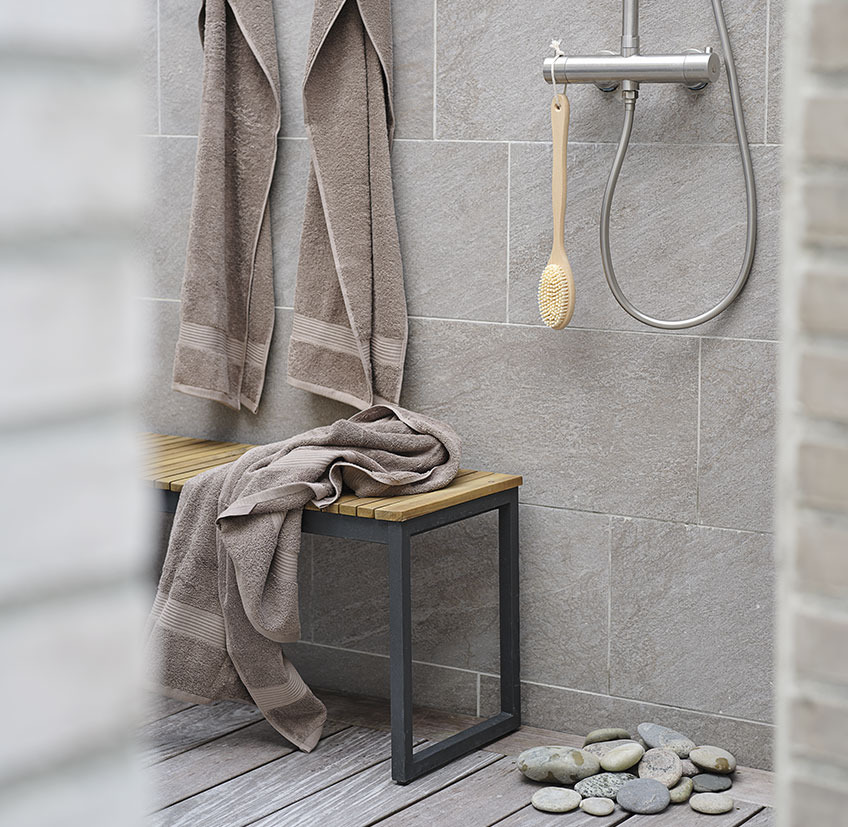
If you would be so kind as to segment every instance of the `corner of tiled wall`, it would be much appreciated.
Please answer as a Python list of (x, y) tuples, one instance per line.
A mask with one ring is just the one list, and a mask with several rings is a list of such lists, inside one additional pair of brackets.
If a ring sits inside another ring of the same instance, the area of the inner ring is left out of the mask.
[(844, 823), (848, 809), (848, 761), (836, 747), (848, 734), (848, 477), (848, 267), (845, 256), (848, 239), (848, 98), (844, 91), (848, 68), (848, 2), (825, 0), (789, 0), (787, 21), (796, 35), (788, 44), (785, 93), (787, 118), (783, 291), (784, 296), (779, 493), (779, 661), (778, 814), (781, 827)]
[[(536, 282), (550, 250), (549, 87), (541, 80), (540, 63), (553, 36), (577, 52), (616, 47), (621, 20), (614, 2), (603, 15), (594, 2), (394, 2), (397, 128), (393, 167), (411, 327), (403, 404), (448, 420), (464, 438), (464, 465), (522, 474), (522, 637), (527, 724), (575, 730), (611, 721), (633, 725), (646, 716), (689, 728), (697, 739), (723, 740), (745, 763), (768, 767), (772, 758), (773, 522), (781, 164), (782, 3), (778, 0), (724, 0), (741, 79), (760, 202), (760, 233), (754, 270), (743, 296), (722, 317), (698, 329), (670, 334), (644, 328), (620, 311), (606, 287), (599, 258), (597, 219), (621, 118), (621, 102), (590, 87), (573, 87), (566, 240), (577, 281), (577, 311), (569, 329), (555, 334), (539, 324), (535, 303)], [(201, 61), (192, 0), (151, 0), (150, 70), (159, 91), (149, 130), (157, 161), (157, 206), (152, 217), (154, 280), (146, 302), (157, 322), (156, 357), (145, 410), (150, 429), (251, 442), (276, 440), (351, 412), (286, 386), (284, 371), (308, 153), (301, 122), (300, 85), (312, 5), (308, 0), (274, 0), (285, 98), (279, 165), (272, 195), (278, 325), (260, 414), (237, 414), (169, 391), (193, 169)], [(613, 247), (623, 278), (638, 304), (668, 315), (696, 313), (720, 298), (737, 276), (746, 234), (744, 190), (724, 77), (702, 93), (667, 87), (645, 88), (613, 215)], [(432, 704), (485, 712), (496, 670), (491, 619), (496, 606), (489, 523), (447, 531), (415, 552), (415, 648), (420, 696)], [(294, 653), (308, 680), (351, 691), (386, 694), (385, 562), (378, 548), (319, 541), (302, 558), (311, 571), (309, 633)], [(646, 49), (659, 52), (717, 43), (709, 0), (643, 5), (642, 30)], [(709, 681), (698, 651), (706, 635), (711, 639)]]

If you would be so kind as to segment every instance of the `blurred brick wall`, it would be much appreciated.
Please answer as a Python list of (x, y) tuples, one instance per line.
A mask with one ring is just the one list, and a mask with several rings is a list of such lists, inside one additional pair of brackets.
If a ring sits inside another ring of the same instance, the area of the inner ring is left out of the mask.
[(137, 484), (134, 409), (140, 369), (137, 347), (139, 322), (133, 297), (138, 291), (137, 237), (143, 199), (143, 168), (139, 149), (138, 12), (135, 0), (21, 3), (0, 0), (0, 352), (0, 717), (0, 825), (119, 825), (139, 823), (139, 792), (133, 765), (132, 735), (139, 704), (137, 647), (145, 602), (138, 583), (144, 546), (143, 495)]
[(789, 0), (787, 22), (786, 121), (783, 317), (785, 344), (782, 366), (782, 403), (779, 529), (780, 574), (779, 583), (780, 624), (778, 766), (783, 780), (778, 784), (780, 824), (793, 827), (848, 824), (848, 759), (842, 746), (848, 737), (848, 92), (848, 1)]

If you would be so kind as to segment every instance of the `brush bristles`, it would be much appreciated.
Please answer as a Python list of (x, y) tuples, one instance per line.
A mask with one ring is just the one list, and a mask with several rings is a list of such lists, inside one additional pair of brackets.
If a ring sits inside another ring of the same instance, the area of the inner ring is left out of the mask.
[(573, 304), (573, 293), (566, 270), (557, 264), (548, 264), (543, 272), (539, 283), (538, 294), (539, 311), (542, 319), (547, 326), (553, 329), (560, 329), (566, 326), (570, 320)]

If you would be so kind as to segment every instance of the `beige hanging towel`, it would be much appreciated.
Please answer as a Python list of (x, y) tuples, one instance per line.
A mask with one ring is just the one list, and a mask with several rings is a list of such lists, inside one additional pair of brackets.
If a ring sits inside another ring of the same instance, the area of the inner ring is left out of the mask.
[(392, 38), (390, 0), (315, 0), (303, 96), (305, 119), (312, 154), (297, 277), (287, 379), (292, 385), (363, 409), (383, 401), (399, 401), (407, 339), (407, 315), (392, 186), (390, 151), (394, 127), (392, 103)]
[(272, 3), (268, 0), (205, 0), (201, 9), (200, 22), (204, 51), (203, 86), (193, 200), (172, 386), (174, 390), (217, 401), (237, 410), (243, 405), (255, 413), (261, 396), (274, 321), (274, 301), (269, 194), (276, 158), (280, 116), (280, 88)]

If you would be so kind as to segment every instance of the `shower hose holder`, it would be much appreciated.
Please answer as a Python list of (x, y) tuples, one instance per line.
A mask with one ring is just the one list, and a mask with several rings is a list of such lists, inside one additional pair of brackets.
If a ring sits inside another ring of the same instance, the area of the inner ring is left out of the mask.
[(544, 59), (543, 76), (551, 84), (593, 83), (606, 93), (620, 88), (624, 107), (624, 119), (620, 139), (602, 201), (600, 224), (600, 249), (605, 278), (618, 304), (634, 318), (649, 326), (670, 330), (690, 328), (711, 320), (728, 308), (742, 292), (752, 268), (757, 238), (757, 201), (753, 167), (745, 123), (737, 72), (721, 0), (710, 0), (724, 59), (745, 186), (747, 211), (745, 248), (739, 273), (731, 288), (718, 303), (708, 310), (690, 318), (676, 319), (659, 319), (636, 308), (621, 288), (613, 265), (610, 241), (610, 217), (615, 190), (631, 138), (640, 83), (680, 83), (692, 90), (701, 90), (718, 79), (721, 68), (720, 58), (709, 46), (703, 50), (688, 49), (679, 54), (665, 55), (641, 55), (639, 39), (639, 0), (622, 0), (622, 29), (620, 54), (609, 52), (586, 56), (570, 56), (563, 53), (557, 40), (550, 44), (557, 54)]

